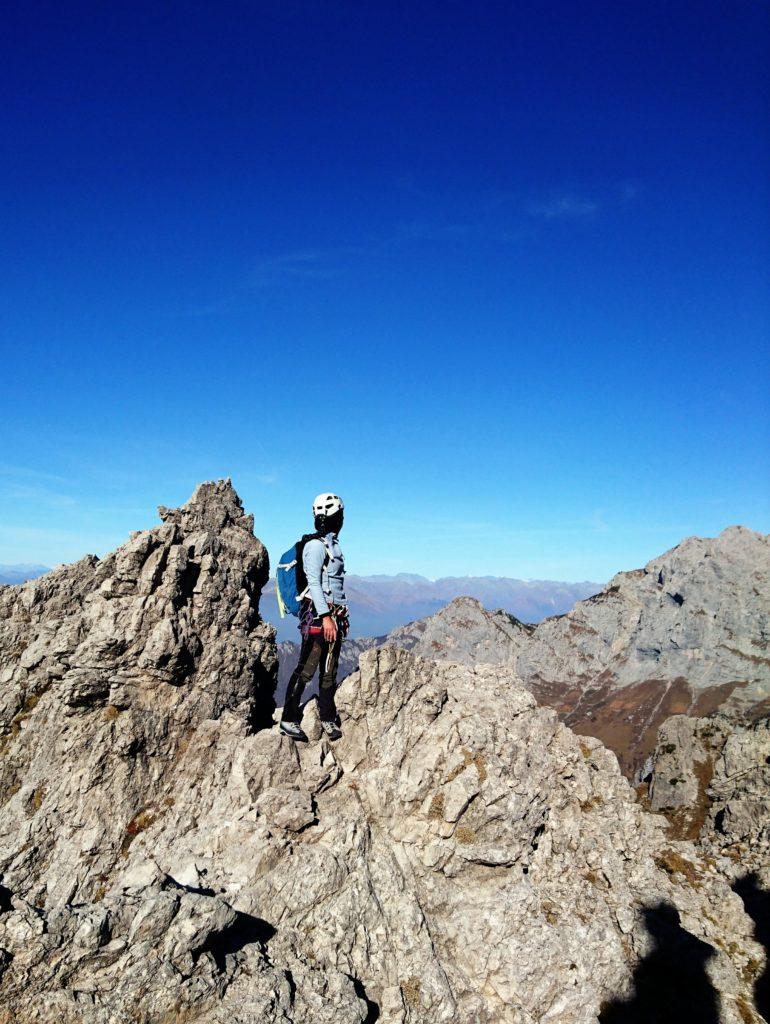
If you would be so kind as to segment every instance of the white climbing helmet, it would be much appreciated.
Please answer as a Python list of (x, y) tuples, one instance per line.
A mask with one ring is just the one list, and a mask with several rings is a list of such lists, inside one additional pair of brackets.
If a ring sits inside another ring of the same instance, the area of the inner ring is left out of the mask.
[(342, 499), (334, 493), (323, 493), (316, 496), (313, 502), (312, 511), (314, 517), (321, 515), (330, 516), (344, 509), (344, 505)]

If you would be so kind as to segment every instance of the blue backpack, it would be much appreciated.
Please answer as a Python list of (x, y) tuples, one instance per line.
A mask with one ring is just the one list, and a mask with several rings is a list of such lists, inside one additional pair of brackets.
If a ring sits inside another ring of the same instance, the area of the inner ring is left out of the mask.
[[(302, 599), (307, 595), (308, 585), (303, 566), (303, 554), (304, 548), (308, 541), (315, 539), (322, 539), (318, 533), (311, 533), (304, 536), (282, 555), (276, 569), (276, 595), (281, 618), (285, 617), (287, 613), (299, 617)], [(324, 566), (328, 563), (330, 556), (328, 549), (324, 544), (326, 550)]]

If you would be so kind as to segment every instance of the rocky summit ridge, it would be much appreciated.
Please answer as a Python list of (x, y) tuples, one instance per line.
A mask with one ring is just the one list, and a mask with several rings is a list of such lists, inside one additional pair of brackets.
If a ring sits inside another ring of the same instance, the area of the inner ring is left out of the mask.
[(578, 736), (536, 701), (511, 665), (472, 665), (430, 660), (392, 646), (366, 652), (337, 695), (345, 736), (333, 746), (322, 736), (313, 702), (304, 715), (311, 742), (298, 747), (269, 725), (276, 668), (275, 632), (258, 618), (259, 591), (268, 574), (267, 555), (228, 480), (202, 485), (181, 509), (160, 509), (162, 525), (139, 533), (105, 559), (88, 558), (18, 587), (0, 589), (0, 1021), (171, 1024), (438, 1022), (586, 1024), (644, 1019), (644, 999), (654, 998), (690, 1019), (738, 1024), (756, 1020), (767, 961), (741, 897), (731, 890), (737, 863), (721, 849), (672, 837), (665, 818), (648, 813), (600, 740)]

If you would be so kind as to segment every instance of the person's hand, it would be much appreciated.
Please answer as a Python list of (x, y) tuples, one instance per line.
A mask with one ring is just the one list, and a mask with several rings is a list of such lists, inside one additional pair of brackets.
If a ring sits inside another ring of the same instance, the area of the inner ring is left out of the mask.
[(330, 615), (325, 615), (322, 620), (323, 634), (324, 638), (327, 642), (332, 643), (336, 640), (337, 634), (337, 626), (334, 618)]

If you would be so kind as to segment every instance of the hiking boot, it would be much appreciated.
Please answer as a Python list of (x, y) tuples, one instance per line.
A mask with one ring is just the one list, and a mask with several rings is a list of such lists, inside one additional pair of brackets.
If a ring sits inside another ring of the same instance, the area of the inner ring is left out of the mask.
[(280, 731), (285, 735), (296, 741), (303, 742), (308, 742), (308, 737), (299, 724), (300, 723), (285, 721), (280, 721)]
[(322, 721), (321, 725), (325, 734), (330, 741), (334, 741), (340, 739), (342, 735), (341, 731), (337, 726), (334, 721)]

